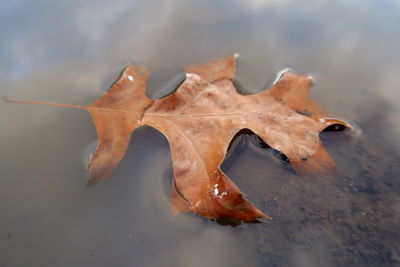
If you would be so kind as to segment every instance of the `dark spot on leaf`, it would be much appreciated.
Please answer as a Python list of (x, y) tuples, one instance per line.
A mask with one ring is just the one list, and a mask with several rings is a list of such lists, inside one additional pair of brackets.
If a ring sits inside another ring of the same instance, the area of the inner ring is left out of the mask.
[(174, 171), (175, 177), (182, 176), (190, 170), (186, 168), (184, 169), (177, 169)]
[(296, 112), (304, 116), (311, 117), (312, 115), (312, 113), (306, 109), (299, 111)]

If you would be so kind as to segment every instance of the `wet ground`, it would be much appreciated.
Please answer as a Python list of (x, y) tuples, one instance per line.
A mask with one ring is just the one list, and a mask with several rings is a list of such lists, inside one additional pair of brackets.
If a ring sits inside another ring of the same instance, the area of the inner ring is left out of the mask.
[(12, 105), (0, 101), (0, 266), (317, 266), (400, 266), (400, 260), (400, 144), (400, 90), (400, 61), (398, 56), (400, 5), (397, 1), (361, 1), (345, 2), (252, 0), (246, 1), (149, 1), (145, 3), (132, 1), (49, 1), (7, 0), (0, 3), (0, 93), (14, 98), (84, 104), (94, 100), (105, 90), (121, 67), (132, 61), (148, 66), (153, 72), (149, 94), (154, 97), (165, 95), (182, 76), (181, 67), (237, 52), (241, 54), (237, 76), (243, 93), (256, 92), (270, 85), (276, 72), (285, 67), (315, 75), (317, 83), (313, 90), (313, 98), (333, 112), (353, 121), (363, 130), (359, 137), (343, 132), (324, 132), (320, 136), (338, 166), (338, 177), (298, 177), (291, 170), (289, 165), (259, 143), (255, 136), (243, 135), (237, 139), (222, 167), (254, 204), (272, 218), (258, 223), (223, 227), (224, 222), (209, 221), (194, 215), (181, 215), (172, 219), (169, 209), (167, 194), (172, 168), (168, 143), (157, 131), (144, 127), (135, 132), (126, 156), (110, 179), (87, 190), (85, 186), (88, 176), (84, 169), (87, 148), (95, 142), (97, 136), (89, 115), (83, 111), (44, 106)]

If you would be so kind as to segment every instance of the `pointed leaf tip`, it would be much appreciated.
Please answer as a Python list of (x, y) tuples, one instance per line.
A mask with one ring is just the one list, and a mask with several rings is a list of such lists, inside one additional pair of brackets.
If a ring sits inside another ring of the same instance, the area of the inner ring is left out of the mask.
[(217, 80), (226, 79), (234, 79), (235, 77), (236, 64), (238, 56), (239, 55), (235, 53), (227, 57), (218, 59), (204, 63), (194, 65), (186, 67), (185, 69), (187, 73), (191, 73), (196, 74), (204, 80), (208, 82), (212, 82)]

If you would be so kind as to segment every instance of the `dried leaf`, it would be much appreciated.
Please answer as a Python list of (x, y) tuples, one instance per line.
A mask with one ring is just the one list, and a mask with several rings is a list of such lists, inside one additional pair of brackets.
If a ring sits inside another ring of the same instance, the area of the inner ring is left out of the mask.
[(318, 137), (320, 132), (331, 125), (338, 124), (353, 129), (349, 122), (331, 117), (319, 104), (312, 101), (308, 95), (313, 82), (309, 75), (299, 75), (288, 71), (282, 72), (272, 88), (252, 95), (241, 95), (237, 92), (233, 80), (235, 76), (236, 55), (214, 61), (186, 68), (186, 79), (174, 94), (158, 100), (149, 99), (146, 95), (146, 83), (150, 73), (143, 66), (131, 65), (126, 68), (111, 89), (96, 101), (86, 106), (76, 106), (53, 103), (7, 100), (11, 102), (47, 104), (85, 109), (91, 114), (98, 133), (98, 146), (90, 161), (89, 169), (91, 176), (88, 186), (109, 177), (124, 155), (133, 131), (140, 126), (147, 125), (155, 128), (165, 135), (169, 142), (172, 155), (174, 181), (171, 193), (171, 203), (173, 214), (190, 211), (208, 218), (217, 218), (232, 217), (246, 221), (266, 216), (244, 198), (242, 192), (223, 172), (220, 167), (232, 139), (241, 129), (250, 129), (269, 145), (287, 156), (294, 171), (300, 175), (322, 174), (331, 175), (335, 173), (335, 164)]

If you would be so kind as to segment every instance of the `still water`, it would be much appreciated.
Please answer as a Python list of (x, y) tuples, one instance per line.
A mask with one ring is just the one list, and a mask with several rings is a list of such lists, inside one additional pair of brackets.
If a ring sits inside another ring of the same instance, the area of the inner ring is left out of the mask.
[(237, 52), (241, 54), (237, 77), (243, 93), (253, 93), (268, 87), (272, 83), (275, 73), (286, 66), (300, 72), (313, 74), (317, 81), (312, 97), (334, 113), (358, 123), (363, 133), (356, 137), (343, 132), (325, 132), (320, 137), (338, 165), (338, 177), (298, 177), (273, 153), (258, 143), (255, 136), (244, 135), (237, 139), (223, 165), (224, 170), (256, 206), (274, 219), (255, 224), (226, 226), (192, 215), (170, 216), (167, 197), (172, 170), (169, 147), (165, 138), (154, 129), (143, 127), (135, 132), (126, 155), (111, 179), (85, 190), (88, 174), (84, 171), (85, 152), (97, 138), (90, 116), (83, 111), (44, 106), (0, 104), (0, 266), (292, 266), (400, 266), (400, 104), (400, 29), (400, 2), (379, 0), (331, 1), (252, 0), (218, 1), (97, 1), (3, 0), (0, 4), (0, 94), (13, 98), (80, 104), (89, 103), (102, 94), (122, 67), (132, 61), (145, 65), (153, 72), (148, 93), (155, 98), (165, 95), (182, 74), (182, 67)]

